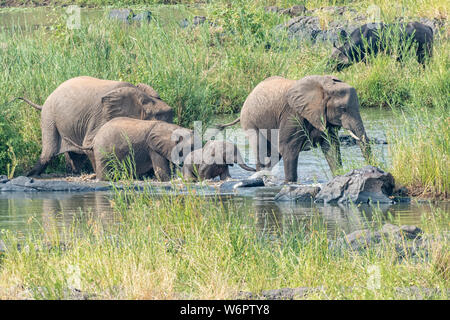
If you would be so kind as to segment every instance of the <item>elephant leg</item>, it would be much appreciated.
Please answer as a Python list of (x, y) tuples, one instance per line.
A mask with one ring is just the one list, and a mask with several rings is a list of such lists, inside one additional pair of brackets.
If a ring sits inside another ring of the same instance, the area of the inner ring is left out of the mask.
[(280, 151), (281, 151), (284, 162), (285, 181), (288, 182), (296, 182), (298, 178), (297, 171), (299, 153), (301, 148), (295, 145), (294, 146), (290, 145), (285, 145), (283, 146), (282, 146)]
[(31, 176), (40, 175), (46, 168), (53, 157), (57, 155), (60, 145), (60, 138), (54, 123), (48, 124), (42, 123), (42, 137), (43, 145), (41, 154), (38, 160), (33, 167), (27, 174), (27, 176)]
[(151, 151), (150, 156), (154, 170), (156, 178), (161, 181), (166, 181), (170, 180), (171, 175), (171, 171), (170, 164), (168, 160), (157, 153), (158, 152)]
[[(81, 154), (74, 152), (67, 152), (63, 155), (65, 155), (66, 163), (66, 170), (75, 174), (77, 174), (81, 173), (83, 169), (88, 170), (86, 171), (91, 172), (92, 168), (85, 168), (90, 166), (86, 163), (87, 158), (85, 154)], [(91, 166), (94, 167), (94, 165)]]
[(231, 178), (231, 176), (229, 172), (229, 167), (227, 164), (224, 169), (222, 171), (220, 175), (220, 180), (225, 180), (229, 178)]
[(342, 168), (342, 162), (340, 149), (340, 145), (338, 137), (337, 129), (329, 129), (327, 138), (322, 138), (320, 142), (321, 149), (325, 156), (333, 175), (334, 177), (336, 174), (338, 169)]

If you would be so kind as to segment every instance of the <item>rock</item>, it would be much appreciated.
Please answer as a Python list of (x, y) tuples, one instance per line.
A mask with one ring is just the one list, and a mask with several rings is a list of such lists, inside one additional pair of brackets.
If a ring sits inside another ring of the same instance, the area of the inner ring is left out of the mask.
[(186, 19), (181, 20), (179, 23), (180, 27), (183, 28), (187, 28), (189, 25), (189, 20), (185, 18)]
[(387, 173), (380, 169), (372, 166), (366, 166), (360, 169), (355, 169), (344, 175), (334, 177), (331, 181), (323, 185), (316, 197), (316, 202), (335, 203), (346, 203), (350, 202), (357, 203), (377, 202), (384, 203), (393, 203), (392, 199), (388, 197), (392, 195), (395, 184), (393, 176), (389, 173)]
[(238, 299), (257, 299), (278, 300), (287, 300), (300, 299), (304, 298), (309, 294), (315, 292), (319, 292), (323, 290), (323, 287), (318, 287), (314, 288), (308, 287), (300, 287), (296, 288), (286, 288), (267, 290), (263, 291), (259, 294), (248, 292), (240, 292), (238, 295)]
[(249, 177), (248, 179), (256, 179), (261, 178), (263, 181), (265, 186), (278, 186), (284, 184), (284, 181), (281, 180), (276, 177), (271, 171), (267, 170), (262, 170), (257, 172), (256, 172)]
[(118, 20), (120, 21), (129, 23), (133, 21), (145, 22), (149, 22), (151, 20), (152, 14), (150, 11), (144, 11), (137, 14), (133, 14), (135, 13), (130, 9), (112, 9), (109, 13), (109, 18), (111, 19)]
[(282, 14), (288, 15), (292, 17), (300, 16), (300, 15), (305, 13), (307, 11), (305, 6), (303, 5), (295, 5), (290, 8), (280, 10), (278, 11)]
[(109, 18), (112, 19), (118, 20), (124, 22), (129, 22), (129, 20), (133, 18), (134, 14), (132, 10), (130, 9), (112, 9), (109, 13)]
[(282, 11), (282, 8), (275, 6), (268, 6), (264, 8), (265, 12), (271, 12), (278, 13), (281, 9)]
[(0, 175), (0, 185), (1, 183), (5, 183), (11, 180), (5, 175)]
[(194, 26), (203, 24), (206, 20), (207, 18), (204, 16), (195, 16), (193, 19), (193, 24)]
[(84, 192), (91, 191), (105, 191), (110, 189), (110, 185), (103, 183), (81, 183), (71, 182), (60, 180), (53, 180), (35, 179), (23, 176), (19, 176), (5, 183), (0, 184), (0, 192), (43, 192), (66, 191)]
[(320, 192), (320, 186), (302, 185), (285, 185), (282, 189), (274, 198), (275, 201), (297, 201), (301, 202), (314, 200), (315, 196)]
[(394, 247), (397, 254), (397, 258), (400, 260), (406, 257), (428, 256), (429, 248), (431, 248), (431, 244), (432, 240), (423, 238), (423, 233), (421, 229), (416, 226), (409, 225), (397, 226), (387, 223), (378, 231), (372, 231), (367, 229), (355, 231), (335, 241), (330, 241), (330, 248), (339, 250), (351, 249), (352, 251), (360, 253), (369, 248), (375, 250), (379, 249), (384, 250), (386, 245)]
[(220, 185), (219, 190), (220, 193), (224, 193), (233, 191), (237, 188), (241, 188), (258, 187), (264, 186), (264, 182), (262, 178), (250, 178), (245, 180), (237, 181), (226, 181)]
[(152, 17), (152, 13), (149, 11), (145, 11), (140, 13), (139, 13), (131, 18), (133, 19), (131, 20), (135, 21), (146, 22), (150, 22)]
[(257, 178), (253, 179), (246, 179), (241, 181), (232, 188), (256, 187), (264, 186), (264, 180), (261, 178)]

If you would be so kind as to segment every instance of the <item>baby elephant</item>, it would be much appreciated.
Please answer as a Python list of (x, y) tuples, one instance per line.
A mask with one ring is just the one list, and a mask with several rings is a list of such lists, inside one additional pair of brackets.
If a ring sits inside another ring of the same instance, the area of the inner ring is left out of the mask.
[(153, 170), (157, 178), (162, 181), (166, 181), (170, 179), (171, 173), (171, 168), (170, 163), (181, 164), (187, 154), (194, 150), (194, 139), (192, 130), (186, 129), (177, 125), (157, 120), (142, 120), (124, 117), (119, 117), (111, 120), (102, 126), (94, 137), (92, 145), (88, 146), (79, 146), (69, 139), (63, 138), (73, 145), (86, 152), (96, 173), (97, 179), (104, 180), (107, 178), (107, 168), (113, 152), (119, 161), (125, 160), (130, 154), (130, 149), (133, 153), (136, 173), (137, 176), (150, 173)]
[(202, 179), (212, 179), (219, 176), (222, 181), (230, 177), (229, 166), (237, 163), (242, 168), (248, 171), (256, 171), (256, 169), (252, 168), (245, 164), (236, 145), (226, 141), (211, 140), (207, 142), (202, 149), (198, 149), (188, 154), (184, 160), (183, 169), (183, 178), (195, 180), (198, 178)]

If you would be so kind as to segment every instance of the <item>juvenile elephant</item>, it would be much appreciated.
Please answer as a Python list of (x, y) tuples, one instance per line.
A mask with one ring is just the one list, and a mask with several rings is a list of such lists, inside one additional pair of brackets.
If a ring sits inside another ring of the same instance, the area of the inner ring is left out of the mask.
[[(433, 44), (433, 30), (428, 26), (418, 22), (412, 22), (408, 23), (386, 24), (381, 23), (373, 24), (366, 24), (354, 30), (350, 35), (349, 39), (339, 48), (333, 44), (333, 50), (328, 63), (328, 68), (334, 69), (340, 71), (356, 62), (363, 61), (368, 54), (376, 54), (386, 49), (390, 53), (393, 39), (398, 39), (400, 45), (406, 50), (414, 43), (417, 45), (416, 54), (419, 63), (424, 64), (427, 56), (431, 57)], [(399, 60), (404, 57), (400, 56)], [(395, 32), (399, 33), (396, 36)]]
[[(250, 144), (256, 153), (256, 167), (258, 171), (266, 167), (270, 168), (283, 157), (284, 163), (285, 181), (297, 182), (297, 165), (299, 152), (320, 145), (332, 172), (342, 165), (338, 135), (338, 130), (343, 126), (357, 140), (367, 161), (370, 157), (370, 146), (359, 111), (359, 102), (355, 89), (347, 84), (332, 76), (311, 75), (298, 80), (290, 80), (277, 76), (268, 78), (257, 85), (244, 102), (240, 117), (231, 123), (219, 126), (223, 128), (240, 122), (250, 139)], [(270, 157), (270, 161), (266, 162), (266, 156)]]
[(198, 149), (188, 154), (184, 160), (183, 169), (183, 178), (195, 180), (198, 178), (203, 179), (212, 179), (219, 176), (222, 181), (230, 177), (229, 167), (236, 163), (245, 170), (250, 171), (256, 171), (256, 169), (252, 168), (245, 164), (239, 151), (236, 145), (230, 142), (224, 141), (212, 140), (207, 142), (202, 149)]
[(63, 138), (77, 149), (87, 152), (94, 168), (96, 173), (97, 179), (104, 180), (107, 178), (108, 163), (111, 159), (113, 153), (120, 162), (133, 154), (136, 173), (137, 176), (147, 174), (153, 170), (157, 178), (162, 181), (166, 181), (170, 179), (171, 171), (170, 163), (178, 164), (182, 163), (187, 154), (194, 150), (194, 140), (193, 131), (164, 121), (152, 120), (142, 120), (125, 117), (119, 117), (111, 120), (102, 126), (98, 131), (90, 146), (81, 146), (67, 138)]
[(135, 86), (126, 82), (99, 79), (83, 76), (67, 80), (54, 90), (46, 100), (42, 107), (26, 99), (20, 98), (35, 108), (42, 110), (41, 117), (42, 141), (42, 151), (39, 159), (27, 175), (38, 175), (43, 172), (50, 161), (56, 155), (66, 152), (66, 159), (71, 165), (74, 171), (77, 172), (82, 162), (82, 157), (75, 155), (84, 153), (61, 137), (66, 137), (78, 145), (90, 145), (97, 131), (104, 124), (115, 117), (127, 117), (146, 120), (155, 119), (172, 122), (173, 116), (173, 110), (161, 99), (156, 91), (148, 85), (142, 84)]

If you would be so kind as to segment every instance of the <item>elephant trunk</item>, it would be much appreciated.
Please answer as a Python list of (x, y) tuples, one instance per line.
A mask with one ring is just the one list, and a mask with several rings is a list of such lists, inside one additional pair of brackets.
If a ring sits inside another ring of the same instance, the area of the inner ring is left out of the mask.
[(357, 140), (357, 143), (360, 148), (363, 155), (366, 161), (366, 162), (370, 162), (372, 157), (371, 146), (370, 148), (369, 139), (367, 135), (360, 115), (358, 114), (357, 116), (349, 118), (344, 122), (342, 123), (344, 128), (348, 130), (351, 136)]

